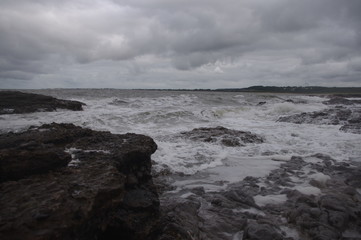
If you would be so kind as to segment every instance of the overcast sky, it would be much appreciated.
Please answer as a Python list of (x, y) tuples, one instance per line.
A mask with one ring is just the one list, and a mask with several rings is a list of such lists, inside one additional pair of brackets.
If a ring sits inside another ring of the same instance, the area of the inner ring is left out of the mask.
[(361, 0), (91, 0), (0, 0), (0, 88), (76, 88), (80, 87), (93, 88), (213, 88), (246, 87), (253, 85), (300, 86), (318, 85), (327, 86), (361, 86)]

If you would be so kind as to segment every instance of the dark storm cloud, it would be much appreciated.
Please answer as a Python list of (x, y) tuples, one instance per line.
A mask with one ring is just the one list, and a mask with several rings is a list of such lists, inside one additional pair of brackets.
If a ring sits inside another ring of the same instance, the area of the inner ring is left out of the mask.
[[(328, 81), (333, 75), (351, 79), (357, 84), (361, 84), (358, 78), (361, 52), (361, 1), (357, 0), (242, 0), (219, 1), (215, 0), (176, 0), (172, 1), (160, 0), (99, 0), (95, 1), (75, 0), (58, 1), (46, 0), (27, 1), (23, 0), (2, 0), (0, 6), (0, 79), (28, 79), (55, 72), (60, 73), (65, 69), (81, 64), (85, 65), (108, 60), (119, 62), (118, 68), (127, 68), (126, 72), (119, 69), (118, 74), (137, 72), (143, 75), (152, 70), (151, 79), (156, 81), (154, 73), (165, 71), (172, 77), (172, 68), (179, 74), (179, 70), (195, 71), (203, 66), (208, 69), (210, 65), (219, 73), (225, 75), (224, 79), (237, 76), (251, 79), (256, 77), (264, 82), (272, 76), (278, 76), (280, 84), (288, 82), (289, 76), (302, 78), (300, 84), (307, 78)], [(275, 65), (271, 62), (281, 59), (293, 59), (292, 64), (285, 62)], [(144, 56), (154, 56), (153, 61), (147, 63), (138, 60)], [(252, 58), (252, 73), (248, 72), (250, 68), (239, 67), (249, 63)], [(339, 67), (327, 74), (330, 69), (330, 62)], [(229, 69), (228, 73), (218, 65), (222, 63), (223, 68)], [(199, 74), (195, 72), (192, 76), (196, 78)], [(90, 72), (96, 65), (91, 64)], [(166, 70), (161, 69), (165, 67), (171, 68)], [(302, 71), (308, 72), (309, 76)]]

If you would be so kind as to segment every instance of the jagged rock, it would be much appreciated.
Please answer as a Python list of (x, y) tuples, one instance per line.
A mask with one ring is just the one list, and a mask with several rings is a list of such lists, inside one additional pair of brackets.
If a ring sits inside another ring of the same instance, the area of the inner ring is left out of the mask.
[(308, 124), (315, 124), (338, 125), (344, 125), (340, 129), (341, 131), (358, 134), (361, 134), (361, 108), (345, 108), (341, 107), (339, 108), (335, 108), (327, 109), (322, 111), (307, 113), (303, 113), (289, 116), (285, 116), (281, 117), (276, 121), (281, 122), (289, 122), (299, 124), (305, 123)]
[(330, 105), (346, 105), (361, 104), (361, 100), (351, 100), (341, 97), (332, 97), (331, 99), (323, 102), (323, 104)]
[(194, 195), (192, 195), (184, 199), (180, 199), (176, 197), (168, 197), (167, 199), (163, 199), (162, 208), (162, 219), (159, 230), (160, 234), (157, 239), (229, 239), (233, 239), (233, 235), (245, 228), (247, 220), (246, 215), (239, 212), (233, 211), (233, 209), (243, 207), (249, 208), (247, 201), (243, 202), (244, 199), (229, 198), (221, 193), (207, 193), (197, 190)]
[(197, 239), (200, 233), (199, 228), (200, 220), (198, 217), (198, 212), (201, 205), (199, 199), (195, 198), (182, 199), (176, 198), (172, 199), (163, 204), (162, 211), (161, 224), (159, 224), (159, 236), (155, 239), (164, 240), (170, 240), (174, 239), (179, 240), (188, 240)]
[(348, 122), (348, 119), (350, 119), (354, 116), (352, 116), (353, 112), (349, 109), (341, 108), (336, 108), (334, 109), (327, 109), (322, 111), (306, 113), (302, 113), (289, 116), (285, 116), (281, 117), (276, 121), (281, 122), (289, 122), (299, 124), (305, 123), (308, 124), (322, 124), (333, 125), (344, 124)]
[[(306, 195), (296, 190), (292, 190), (287, 193), (288, 200), (282, 207), (283, 214), (287, 216), (288, 224), (294, 224), (302, 234), (312, 239), (319, 239), (323, 240), (330, 239), (340, 239), (345, 231), (349, 229), (361, 229), (361, 207), (358, 200), (359, 194), (356, 189), (360, 180), (355, 183), (351, 181), (347, 181), (347, 179), (359, 179), (361, 166), (354, 166), (344, 163), (340, 163), (325, 155), (317, 154), (313, 156), (323, 161), (316, 163), (307, 163), (307, 167), (313, 169), (314, 172), (319, 171), (330, 176), (329, 180), (322, 187), (322, 191), (323, 195), (319, 196), (311, 195)], [(288, 162), (282, 167), (287, 169)]]
[[(358, 134), (361, 134), (361, 110), (359, 106), (355, 106), (358, 104), (361, 104), (361, 100), (350, 100), (345, 98), (339, 97), (334, 97), (329, 100), (322, 103), (329, 105), (341, 105), (334, 107), (316, 112), (302, 113), (289, 116), (285, 116), (279, 117), (278, 122), (289, 122), (299, 124), (305, 123), (308, 124), (315, 124), (338, 125), (343, 125), (340, 129), (341, 131)], [(353, 105), (346, 107), (342, 105)]]
[(281, 240), (283, 239), (282, 235), (275, 230), (274, 226), (273, 226), (269, 224), (262, 224), (258, 223), (255, 221), (249, 221), (245, 230), (245, 231), (243, 239), (248, 240), (246, 239), (253, 240)]
[(0, 91), (0, 114), (15, 114), (36, 112), (40, 111), (47, 112), (55, 111), (57, 109), (66, 109), (74, 111), (79, 111), (83, 110), (82, 106), (86, 104), (77, 101), (63, 100), (54, 98), (54, 97), (37, 94), (20, 92), (16, 91)]
[[(201, 186), (190, 190), (189, 196), (185, 198), (179, 198), (179, 196), (167, 193), (161, 198), (162, 204), (162, 214), (158, 232), (161, 234), (155, 239), (215, 239), (224, 240), (241, 239), (242, 232), (245, 228), (247, 224), (247, 219), (257, 217), (252, 212), (252, 208), (257, 208), (252, 196), (251, 192), (257, 192), (259, 187), (256, 183), (256, 179), (250, 177), (231, 188), (220, 192), (205, 192)], [(250, 214), (246, 211), (250, 208)]]
[(355, 124), (347, 124), (341, 127), (340, 130), (345, 132), (357, 134), (361, 134), (361, 123), (356, 123), (358, 124), (353, 123)]
[(243, 146), (248, 143), (263, 143), (263, 139), (259, 136), (250, 132), (241, 131), (237, 130), (233, 130), (229, 129), (219, 126), (214, 128), (196, 128), (191, 131), (187, 132), (182, 132), (181, 134), (191, 139), (196, 141), (211, 142), (217, 142), (223, 145), (228, 147), (232, 147)]
[(159, 202), (156, 190), (151, 177), (151, 162), (150, 155), (156, 150), (157, 146), (151, 138), (141, 135), (134, 134), (116, 135), (106, 132), (93, 131), (75, 126), (71, 124), (57, 124), (53, 123), (36, 128), (34, 127), (23, 133), (9, 133), (0, 135), (0, 165), (2, 181), (0, 185), (0, 239), (7, 239), (115, 239), (149, 239), (153, 228), (157, 222), (159, 210)]
[[(356, 162), (349, 163), (345, 162), (338, 162), (330, 156), (322, 154), (316, 154), (307, 158), (295, 156), (281, 165), (278, 169), (273, 170), (266, 178), (247, 177), (238, 183), (234, 183), (225, 190), (217, 192), (206, 192), (201, 188), (191, 189), (187, 196), (183, 198), (169, 193), (162, 197), (162, 210), (161, 223), (158, 230), (159, 234), (157, 239), (212, 239), (216, 240), (251, 239), (285, 239), (289, 240), (302, 239), (312, 239), (329, 240), (343, 239), (344, 233), (351, 232), (354, 236), (361, 235), (361, 196), (358, 189), (361, 182), (361, 164)], [(262, 195), (265, 199), (274, 196), (285, 196), (284, 200), (259, 205), (256, 196)], [(319, 187), (319, 191), (315, 191)]]

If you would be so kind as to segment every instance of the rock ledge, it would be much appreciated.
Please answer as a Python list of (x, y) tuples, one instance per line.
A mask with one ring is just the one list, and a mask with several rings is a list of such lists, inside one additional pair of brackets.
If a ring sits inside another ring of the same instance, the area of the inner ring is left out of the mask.
[(1, 178), (0, 189), (0, 239), (141, 239), (148, 239), (151, 230), (157, 221), (159, 209), (159, 200), (150, 174), (151, 166), (151, 154), (155, 152), (157, 147), (153, 140), (146, 136), (134, 134), (115, 135), (108, 132), (98, 132), (68, 124), (58, 124), (54, 123), (38, 127), (34, 127), (25, 132), (19, 133), (9, 133), (0, 135), (0, 174)]
[(57, 109), (66, 109), (74, 111), (79, 111), (83, 110), (82, 106), (86, 104), (77, 101), (63, 100), (54, 98), (54, 97), (37, 94), (30, 93), (26, 93), (15, 91), (0, 91), (0, 114), (16, 114), (36, 112), (40, 111), (47, 112), (55, 111)]

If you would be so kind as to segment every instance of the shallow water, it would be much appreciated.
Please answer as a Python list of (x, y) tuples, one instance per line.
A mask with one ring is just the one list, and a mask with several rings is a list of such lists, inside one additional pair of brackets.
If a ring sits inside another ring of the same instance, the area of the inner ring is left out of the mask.
[[(260, 177), (264, 176), (294, 155), (307, 156), (317, 153), (327, 154), (339, 161), (345, 161), (352, 160), (361, 161), (361, 135), (341, 132), (338, 125), (328, 125), (298, 124), (275, 122), (279, 117), (304, 112), (318, 111), (329, 107), (321, 103), (326, 99), (315, 96), (260, 94), (227, 93), (217, 92), (187, 92), (99, 89), (54, 89), (49, 90), (35, 90), (31, 92), (55, 96), (59, 98), (82, 101), (87, 104), (82, 112), (75, 112), (63, 110), (49, 113), (43, 112), (27, 114), (0, 115), (0, 132), (25, 130), (28, 126), (54, 122), (62, 122), (71, 123), (96, 130), (105, 130), (114, 133), (121, 133), (132, 132), (151, 136), (158, 145), (158, 149), (152, 158), (156, 163), (153, 170), (159, 172), (165, 169), (175, 173), (180, 173), (183, 177), (171, 180), (177, 192), (198, 186), (202, 186), (209, 191), (225, 188), (230, 184), (241, 180), (247, 176)], [(265, 141), (261, 144), (248, 144), (243, 147), (227, 147), (214, 143), (196, 142), (182, 136), (179, 132), (191, 130), (198, 127), (215, 127), (220, 126), (232, 129), (252, 132), (262, 136)]]

